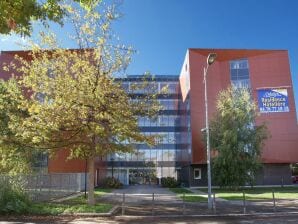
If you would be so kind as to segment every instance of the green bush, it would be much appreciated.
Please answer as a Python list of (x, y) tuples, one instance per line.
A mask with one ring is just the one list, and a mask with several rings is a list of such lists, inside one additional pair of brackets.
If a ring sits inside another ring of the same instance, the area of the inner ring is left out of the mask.
[(28, 212), (31, 203), (27, 194), (23, 191), (21, 187), (17, 186), (17, 184), (14, 184), (7, 180), (0, 180), (0, 214), (13, 214), (11, 213), (18, 214), (22, 214)]
[(162, 187), (173, 188), (178, 186), (179, 184), (177, 180), (173, 177), (163, 177), (161, 180)]
[(119, 180), (119, 179), (112, 177), (107, 177), (103, 179), (102, 182), (101, 186), (104, 188), (112, 188), (117, 189), (122, 187), (123, 185)]

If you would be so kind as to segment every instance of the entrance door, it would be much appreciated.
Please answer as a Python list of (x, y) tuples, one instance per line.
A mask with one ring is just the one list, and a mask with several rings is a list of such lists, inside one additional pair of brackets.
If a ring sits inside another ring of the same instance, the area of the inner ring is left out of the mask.
[(149, 184), (157, 184), (156, 171), (155, 169), (145, 169), (139, 168), (137, 169), (129, 169), (129, 184), (132, 185)]

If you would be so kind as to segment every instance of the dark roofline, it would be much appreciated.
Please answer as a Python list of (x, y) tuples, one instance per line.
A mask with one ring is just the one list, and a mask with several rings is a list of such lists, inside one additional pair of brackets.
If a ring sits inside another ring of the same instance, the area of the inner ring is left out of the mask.
[(286, 49), (257, 49), (251, 48), (253, 49), (247, 48), (194, 48), (190, 47), (192, 48), (188, 48), (188, 50), (202, 50), (206, 51), (204, 50), (216, 51), (220, 50), (227, 51), (289, 51)]
[(143, 75), (127, 75), (126, 77), (116, 78), (116, 80), (127, 81), (144, 81), (142, 80), (151, 81), (179, 81), (179, 75), (154, 75), (151, 77), (147, 77)]

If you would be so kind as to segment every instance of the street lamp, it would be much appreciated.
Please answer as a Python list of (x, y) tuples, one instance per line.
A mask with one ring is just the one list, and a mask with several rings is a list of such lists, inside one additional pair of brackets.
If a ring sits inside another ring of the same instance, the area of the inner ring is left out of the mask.
[(89, 160), (85, 159), (85, 175), (84, 180), (85, 178), (85, 184), (84, 197), (87, 198), (87, 169), (88, 161)]
[(208, 209), (211, 209), (212, 207), (211, 194), (211, 167), (210, 160), (211, 162), (210, 155), (210, 134), (208, 118), (208, 108), (207, 89), (207, 80), (206, 78), (209, 66), (213, 64), (217, 56), (217, 54), (215, 53), (209, 53), (208, 57), (207, 58), (207, 63), (205, 68), (204, 66), (204, 75), (205, 103), (205, 112), (206, 124), (205, 131), (206, 129), (207, 148), (207, 171), (208, 189)]
[(114, 158), (112, 156), (111, 158), (110, 161), (111, 159), (112, 171), (112, 178), (114, 178)]

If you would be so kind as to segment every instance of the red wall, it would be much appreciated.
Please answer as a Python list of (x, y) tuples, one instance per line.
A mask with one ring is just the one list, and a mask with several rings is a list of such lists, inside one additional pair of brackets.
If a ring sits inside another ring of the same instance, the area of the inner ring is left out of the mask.
[(3, 70), (3, 66), (8, 64), (12, 61), (13, 61), (14, 57), (14, 54), (13, 53), (1, 52), (0, 57), (0, 79), (4, 79), (6, 80), (10, 78), (11, 77), (11, 73), (7, 72)]
[(205, 145), (201, 137), (201, 129), (205, 127), (205, 113), (204, 96), (203, 69), (206, 64), (207, 55), (211, 52), (216, 52), (218, 56), (215, 63), (209, 67), (207, 79), (209, 119), (211, 119), (212, 115), (215, 111), (216, 99), (218, 92), (226, 88), (230, 85), (230, 78), (229, 61), (244, 58), (248, 58), (251, 83), (254, 98), (257, 103), (257, 89), (265, 87), (282, 87), (287, 86), (290, 112), (261, 114), (257, 119), (257, 124), (266, 121), (271, 137), (266, 142), (262, 156), (263, 162), (268, 163), (285, 163), (298, 162), (298, 154), (296, 151), (298, 144), (298, 130), (290, 70), (287, 50), (230, 50), (208, 49), (189, 49), (190, 88), (191, 112), (192, 146), (192, 162), (196, 164), (205, 163), (206, 154)]
[[(69, 154), (69, 150), (65, 149), (60, 149), (56, 154), (56, 155), (48, 160), (48, 172), (51, 173), (65, 173), (69, 172), (73, 173), (80, 172), (85, 172), (86, 165), (86, 161), (82, 159), (68, 159)], [(95, 158), (95, 169), (102, 169), (106, 167), (107, 165), (99, 156)]]
[(80, 159), (73, 159), (69, 160), (67, 159), (69, 155), (69, 150), (61, 149), (63, 150), (59, 150), (56, 155), (48, 160), (48, 172), (51, 173), (65, 173), (69, 172), (73, 173), (80, 172), (85, 172), (85, 161)]
[(250, 72), (254, 98), (257, 99), (257, 89), (264, 87), (287, 87), (290, 112), (276, 113), (263, 113), (257, 118), (257, 123), (266, 122), (271, 135), (271, 137), (266, 143), (266, 145), (263, 151), (263, 161), (266, 163), (289, 163), (298, 161), (298, 154), (296, 151), (298, 148), (298, 130), (295, 105), (289, 63), (287, 51), (280, 51), (267, 55), (263, 55), (249, 58)]

